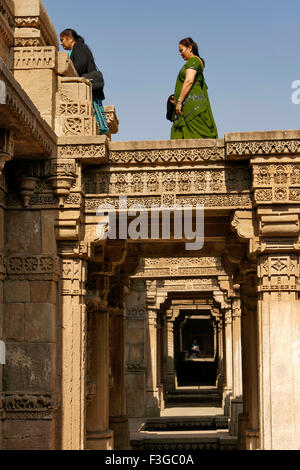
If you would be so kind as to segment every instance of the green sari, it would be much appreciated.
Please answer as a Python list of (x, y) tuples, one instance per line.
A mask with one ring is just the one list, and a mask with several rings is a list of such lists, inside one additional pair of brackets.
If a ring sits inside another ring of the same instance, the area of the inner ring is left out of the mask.
[(218, 136), (216, 125), (212, 113), (206, 86), (203, 74), (203, 68), (202, 61), (197, 57), (191, 57), (182, 68), (179, 73), (177, 79), (174, 96), (175, 102), (175, 106), (179, 98), (186, 75), (186, 69), (190, 68), (197, 71), (194, 82), (190, 91), (182, 103), (182, 116), (175, 114), (174, 122), (171, 131), (171, 139), (213, 138), (217, 138)]

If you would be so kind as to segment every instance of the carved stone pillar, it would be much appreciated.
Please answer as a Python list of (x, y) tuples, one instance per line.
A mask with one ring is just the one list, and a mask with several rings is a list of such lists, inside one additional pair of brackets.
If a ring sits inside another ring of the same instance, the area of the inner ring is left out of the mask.
[(218, 353), (217, 377), (216, 384), (221, 395), (223, 394), (224, 374), (224, 355), (223, 334), (223, 321), (221, 317), (217, 323), (218, 347), (217, 353)]
[(86, 407), (85, 394), (86, 372), (86, 309), (85, 302), (86, 262), (84, 258), (76, 257), (73, 252), (68, 258), (67, 249), (61, 251), (62, 261), (61, 259), (62, 270), (61, 289), (62, 299), (61, 303), (62, 319), (62, 449), (67, 450), (77, 450), (84, 449), (85, 443), (85, 421)]
[(241, 326), (241, 316), (240, 299), (235, 297), (232, 301), (232, 345), (233, 349), (232, 356), (233, 382), (233, 392), (231, 402), (230, 434), (237, 436), (238, 434), (238, 417), (243, 411), (243, 404), (242, 371), (242, 349)]
[(243, 413), (239, 415), (239, 447), (242, 449), (254, 450), (258, 448), (259, 427), (258, 408), (258, 370), (257, 347), (257, 284), (256, 263), (248, 261), (241, 264), (241, 271), (243, 274), (243, 280), (241, 284), (241, 328), (242, 350), (242, 370), (243, 392)]
[[(292, 252), (292, 242), (288, 251), (263, 254), (258, 257), (258, 290), (259, 294), (258, 303), (258, 353), (259, 375), (259, 395), (260, 449), (295, 449), (299, 447), (300, 435), (300, 409), (299, 405), (300, 387), (300, 371), (299, 367), (300, 345), (299, 339), (300, 335), (299, 296), (299, 255)], [(287, 242), (285, 248), (289, 248)]]
[[(245, 434), (245, 448), (250, 449), (296, 449), (300, 434), (300, 411), (297, 404), (300, 391), (300, 382), (299, 365), (297, 360), (300, 326), (299, 313), (299, 216), (297, 207), (287, 202), (291, 202), (297, 190), (292, 187), (299, 182), (297, 168), (290, 164), (284, 166), (282, 161), (275, 160), (267, 165), (258, 158), (254, 160), (254, 179), (255, 195), (255, 200), (258, 205), (256, 215), (244, 212), (236, 215), (236, 227), (239, 237), (249, 238), (249, 252), (252, 257), (256, 256), (257, 266), (249, 272), (244, 284), (244, 291), (252, 288), (258, 292), (257, 309), (255, 301), (249, 308), (249, 296), (247, 295), (246, 317), (243, 321), (243, 330), (248, 329), (243, 334), (243, 341), (248, 339), (245, 349), (248, 353), (248, 363), (245, 357), (245, 364), (251, 363), (251, 371), (247, 370), (247, 377), (245, 381), (245, 415), (249, 417)], [(255, 398), (256, 387), (255, 379), (258, 369), (258, 393)], [(257, 350), (257, 361), (254, 355)]]
[(164, 362), (163, 358), (164, 330), (162, 315), (158, 313), (159, 320), (157, 326), (157, 382), (159, 397), (159, 408), (161, 412), (165, 408), (164, 399), (164, 391), (163, 376)]
[(92, 316), (91, 336), (92, 334), (91, 373), (95, 387), (95, 395), (91, 402), (87, 408), (87, 421), (86, 448), (93, 450), (113, 450), (113, 431), (109, 429), (109, 314), (107, 309), (100, 310), (100, 304), (99, 309), (88, 314)]
[(114, 433), (114, 449), (121, 450), (128, 450), (130, 447), (129, 439), (128, 418), (126, 415), (126, 402), (125, 379), (124, 336), (124, 309), (117, 308), (110, 316), (110, 360), (112, 380), (112, 384), (109, 397), (110, 401), (109, 406), (109, 425)]
[(167, 359), (166, 382), (166, 391), (170, 392), (175, 390), (175, 379), (176, 381), (175, 375), (174, 340), (174, 322), (172, 318), (167, 318), (166, 332), (167, 334)]
[(125, 299), (125, 311), (126, 317), (125, 340), (126, 386), (126, 408), (127, 414), (130, 418), (145, 417), (145, 395), (146, 391), (145, 366), (145, 334), (146, 312), (146, 289), (144, 281), (135, 281), (128, 293)]
[(148, 309), (147, 314), (146, 326), (145, 345), (146, 373), (146, 402), (145, 406), (146, 416), (152, 417), (155, 416), (159, 416), (159, 394), (157, 382), (157, 314), (156, 310), (152, 310)]
[(232, 314), (231, 309), (226, 309), (224, 315), (224, 322), (225, 328), (224, 327), (225, 344), (225, 379), (226, 383), (223, 394), (224, 414), (229, 416), (230, 410), (230, 398), (232, 395), (232, 385), (233, 381), (232, 370)]

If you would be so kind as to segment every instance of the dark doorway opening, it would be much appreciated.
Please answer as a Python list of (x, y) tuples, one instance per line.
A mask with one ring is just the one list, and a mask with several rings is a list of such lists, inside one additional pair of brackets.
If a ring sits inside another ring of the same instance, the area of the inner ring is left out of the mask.
[(191, 386), (205, 386), (216, 385), (217, 369), (217, 344), (216, 329), (214, 329), (212, 318), (210, 314), (202, 312), (201, 314), (182, 312), (175, 323), (174, 338), (176, 375), (177, 379), (177, 385), (182, 387)]

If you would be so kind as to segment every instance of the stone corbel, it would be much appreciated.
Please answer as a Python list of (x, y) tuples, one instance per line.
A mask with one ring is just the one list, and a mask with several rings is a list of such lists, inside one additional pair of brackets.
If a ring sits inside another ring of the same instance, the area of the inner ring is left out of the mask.
[(60, 161), (52, 160), (48, 160), (46, 167), (46, 173), (55, 193), (59, 199), (59, 205), (62, 206), (64, 205), (64, 200), (68, 197), (71, 188), (76, 178), (76, 170), (75, 161), (69, 160), (58, 160)]
[(234, 214), (231, 223), (232, 228), (236, 233), (240, 241), (246, 242), (257, 234), (257, 220), (255, 216), (255, 212), (250, 210), (238, 210), (234, 212)]
[(225, 292), (227, 297), (232, 297), (233, 295), (233, 291), (232, 280), (230, 276), (225, 276), (219, 275), (218, 278), (218, 284), (220, 288), (223, 292)]
[(219, 305), (220, 303), (220, 307), (222, 310), (231, 308), (231, 303), (227, 298), (227, 294), (226, 296), (225, 292), (219, 291), (213, 291), (213, 298)]
[(19, 192), (22, 198), (24, 207), (26, 208), (29, 207), (30, 198), (31, 198), (34, 192), (36, 185), (39, 179), (33, 176), (24, 176), (19, 179), (18, 180)]

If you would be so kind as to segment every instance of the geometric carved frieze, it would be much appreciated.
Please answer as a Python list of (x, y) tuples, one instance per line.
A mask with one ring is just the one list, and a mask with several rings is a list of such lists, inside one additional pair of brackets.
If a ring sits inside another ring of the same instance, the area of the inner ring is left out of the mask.
[(286, 158), (283, 161), (282, 158), (275, 163), (274, 159), (269, 163), (253, 162), (253, 179), (254, 195), (255, 201), (259, 204), (267, 204), (274, 203), (281, 204), (286, 203), (295, 204), (300, 202), (300, 163), (298, 164), (291, 161)]
[(160, 163), (172, 162), (176, 163), (183, 162), (196, 162), (200, 160), (205, 161), (213, 161), (224, 160), (225, 156), (224, 147), (213, 147), (199, 148), (182, 149), (158, 149), (136, 150), (112, 150), (111, 148), (109, 158), (110, 163), (126, 164), (131, 163), (155, 163), (162, 162)]
[(62, 295), (73, 296), (84, 296), (86, 293), (86, 285), (87, 276), (86, 263), (79, 259), (62, 259), (61, 264), (62, 267), (61, 272), (62, 279), (61, 277), (62, 288), (61, 291)]
[(73, 136), (77, 135), (82, 136), (82, 135), (95, 136), (97, 133), (97, 124), (95, 118), (92, 116), (74, 116), (70, 117), (65, 117), (61, 118), (62, 120), (62, 125), (61, 127), (62, 131), (61, 135), (68, 136)]
[(199, 169), (188, 168), (175, 170), (169, 170), (167, 167), (162, 170), (143, 170), (138, 171), (134, 170), (119, 171), (114, 167), (110, 167), (108, 172), (106, 167), (99, 169), (90, 169), (86, 172), (84, 189), (87, 194), (132, 194), (139, 193), (152, 195), (156, 193), (163, 194), (167, 192), (180, 194), (184, 193), (193, 194), (237, 193), (243, 191), (250, 192), (250, 171), (244, 168), (235, 168), (233, 172), (231, 168), (225, 168), (223, 164), (222, 167)]
[(62, 158), (66, 158), (87, 159), (97, 159), (98, 162), (106, 160), (107, 151), (104, 139), (101, 138), (102, 142), (97, 144), (93, 142), (93, 143), (84, 144), (78, 143), (79, 144), (58, 145), (57, 153), (58, 159)]
[(8, 278), (23, 280), (51, 280), (57, 278), (59, 271), (59, 259), (54, 256), (45, 254), (41, 255), (19, 255), (17, 254), (6, 257), (6, 273)]
[(15, 419), (22, 420), (53, 419), (53, 414), (59, 407), (58, 397), (57, 394), (33, 392), (2, 392), (0, 395), (0, 399), (2, 403), (2, 408), (4, 412), (4, 419), (13, 420)]
[[(234, 209), (236, 208), (251, 209), (253, 204), (251, 194), (227, 194), (217, 195), (213, 194), (209, 195), (172, 195), (163, 195), (155, 196), (148, 195), (143, 196), (127, 197), (127, 207), (129, 208), (134, 205), (141, 205), (146, 208), (165, 205), (172, 206), (178, 203), (180, 206), (189, 205), (193, 207), (203, 204), (205, 208), (215, 208)], [(93, 197), (85, 196), (85, 212), (96, 212), (98, 207), (102, 205), (108, 204), (118, 210), (119, 208), (119, 196), (114, 196)]]
[(175, 257), (170, 257), (168, 258), (142, 258), (140, 262), (140, 266), (132, 277), (132, 279), (139, 278), (157, 278), (162, 277), (166, 278), (175, 277), (206, 276), (215, 276), (221, 274), (226, 274), (222, 265), (220, 257), (183, 257), (179, 258)]
[(283, 139), (281, 140), (267, 140), (255, 141), (233, 142), (226, 142), (225, 146), (226, 148), (226, 156), (250, 156), (271, 155), (294, 154), (300, 154), (300, 139)]
[(259, 257), (258, 268), (258, 276), (259, 282), (258, 291), (262, 292), (267, 291), (300, 291), (299, 274), (299, 257), (295, 254), (290, 255), (286, 253), (278, 254), (274, 255), (262, 255)]
[(213, 277), (214, 278), (207, 278), (203, 278), (195, 279), (194, 278), (174, 279), (166, 279), (163, 281), (163, 285), (158, 285), (159, 287), (163, 287), (167, 292), (171, 292), (182, 291), (182, 292), (195, 291), (218, 289), (218, 285), (217, 278)]

